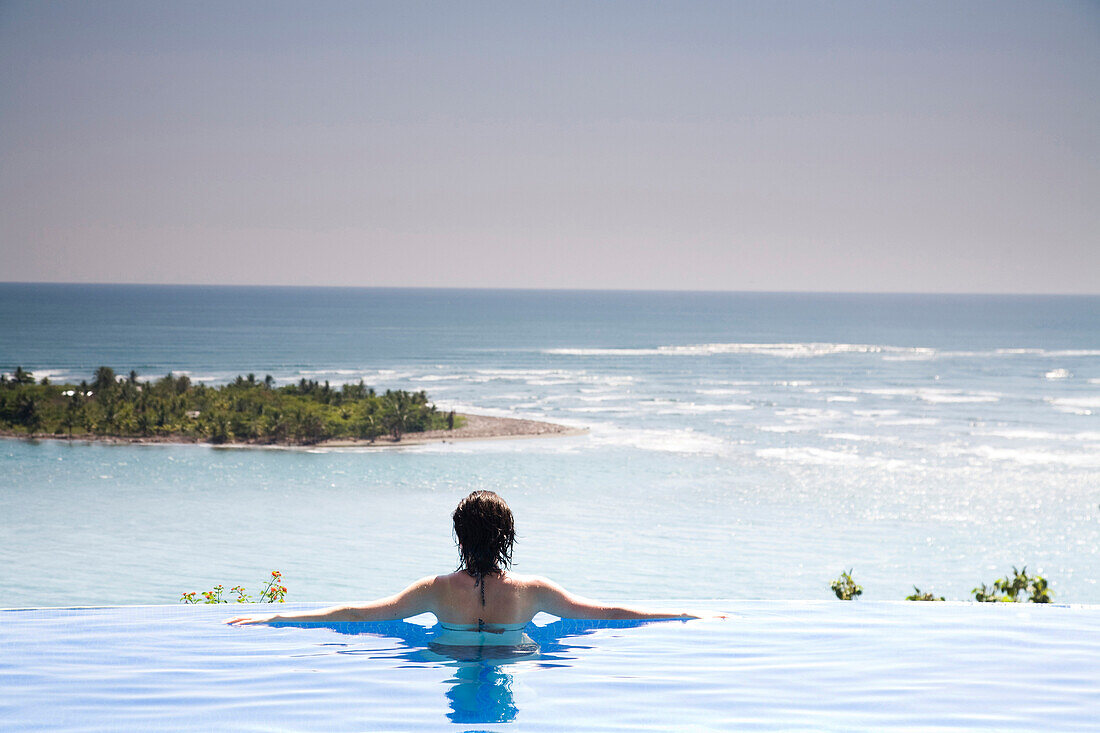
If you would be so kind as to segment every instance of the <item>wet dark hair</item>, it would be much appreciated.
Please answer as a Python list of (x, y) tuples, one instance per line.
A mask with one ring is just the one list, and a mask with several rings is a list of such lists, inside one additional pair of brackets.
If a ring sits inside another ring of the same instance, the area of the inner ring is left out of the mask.
[(460, 501), (452, 516), (455, 535), (460, 554), (460, 569), (471, 575), (480, 584), (483, 576), (502, 571), (510, 566), (515, 538), (514, 521), (512, 513), (505, 500), (492, 491), (474, 491)]

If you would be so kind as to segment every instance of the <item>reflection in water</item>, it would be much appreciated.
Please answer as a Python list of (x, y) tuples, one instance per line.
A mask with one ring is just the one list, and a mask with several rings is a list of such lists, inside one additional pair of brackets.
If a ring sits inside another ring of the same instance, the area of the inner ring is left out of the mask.
[(499, 661), (484, 660), (477, 662), (460, 662), (454, 674), (447, 682), (450, 686), (445, 693), (451, 707), (447, 715), (450, 721), (456, 723), (474, 723), (509, 722), (515, 719), (518, 711), (512, 690), (513, 680)]
[(488, 644), (444, 644), (455, 639), (438, 626), (428, 627), (403, 621), (359, 623), (328, 623), (278, 622), (271, 625), (330, 629), (344, 635), (394, 639), (397, 643), (389, 650), (348, 648), (347, 644), (319, 643), (319, 647), (341, 647), (320, 653), (361, 654), (367, 657), (382, 657), (452, 668), (452, 675), (445, 682), (447, 689), (445, 695), (449, 705), (448, 720), (454, 723), (501, 723), (515, 720), (519, 711), (514, 698), (512, 669), (518, 664), (534, 664), (546, 668), (562, 666), (577, 658), (576, 651), (588, 648), (568, 641), (606, 628), (629, 628), (654, 623), (650, 621), (584, 621), (561, 619), (543, 626), (530, 625), (503, 644), (498, 636), (486, 634)]
[(505, 722), (514, 720), (518, 711), (512, 690), (513, 678), (506, 670), (509, 662), (533, 658), (539, 651), (539, 646), (527, 634), (525, 628), (496, 632), (440, 630), (429, 644), (430, 650), (445, 660), (452, 660), (457, 663), (453, 676), (445, 682), (449, 685), (446, 696), (450, 704), (449, 720), (456, 723)]

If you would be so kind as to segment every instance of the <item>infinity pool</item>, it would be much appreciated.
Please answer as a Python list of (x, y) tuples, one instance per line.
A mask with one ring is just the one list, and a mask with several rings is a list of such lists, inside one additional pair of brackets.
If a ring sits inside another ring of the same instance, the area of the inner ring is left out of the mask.
[[(728, 611), (729, 619), (655, 622), (577, 622), (539, 615), (526, 632), (539, 646), (538, 653), (437, 653), (431, 643), (439, 631), (428, 614), (406, 622), (234, 628), (220, 623), (241, 606), (168, 606), (0, 610), (0, 718), (7, 729), (306, 730), (700, 730), (995, 729), (1094, 730), (1100, 720), (1100, 607), (946, 603), (864, 602), (712, 601), (703, 605)], [(311, 608), (320, 604), (285, 604), (284, 609)]]

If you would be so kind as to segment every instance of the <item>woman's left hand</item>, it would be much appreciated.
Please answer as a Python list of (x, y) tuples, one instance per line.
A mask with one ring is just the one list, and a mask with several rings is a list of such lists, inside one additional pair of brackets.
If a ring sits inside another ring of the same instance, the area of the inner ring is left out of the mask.
[(253, 616), (239, 616), (227, 619), (223, 622), (227, 624), (239, 626), (243, 625), (260, 624), (270, 622), (277, 614), (267, 614), (269, 615)]

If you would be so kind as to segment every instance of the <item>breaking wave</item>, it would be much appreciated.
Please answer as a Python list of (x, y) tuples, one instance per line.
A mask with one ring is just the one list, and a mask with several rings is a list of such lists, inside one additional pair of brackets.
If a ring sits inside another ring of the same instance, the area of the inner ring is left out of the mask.
[(879, 355), (886, 360), (924, 360), (938, 358), (1000, 357), (1027, 356), (1046, 358), (1085, 357), (1100, 357), (1100, 350), (1083, 349), (1075, 350), (1053, 350), (1034, 348), (1002, 348), (985, 351), (966, 351), (944, 350), (927, 347), (911, 347), (884, 345), (817, 342), (782, 343), (741, 343), (735, 342), (641, 347), (550, 348), (539, 350), (543, 354), (569, 356), (676, 356), (757, 355), (790, 358), (820, 357), (841, 354), (868, 354)]

